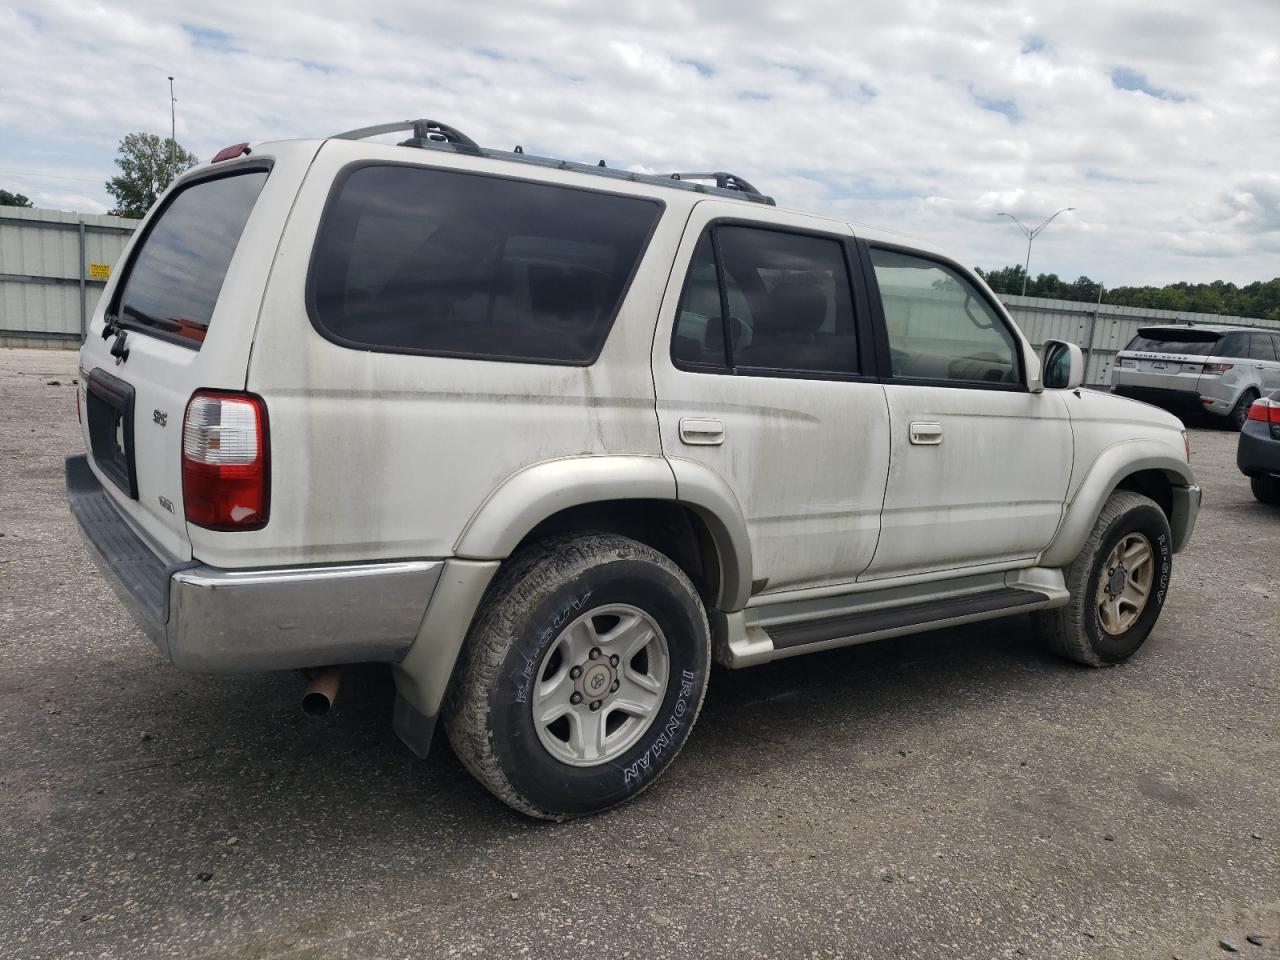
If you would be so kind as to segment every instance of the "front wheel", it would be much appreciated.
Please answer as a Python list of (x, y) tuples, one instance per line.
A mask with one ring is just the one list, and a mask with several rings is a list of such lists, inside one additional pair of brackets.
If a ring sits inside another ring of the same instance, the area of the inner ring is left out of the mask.
[(1148, 637), (1165, 602), (1172, 564), (1172, 544), (1168, 520), (1160, 507), (1146, 496), (1119, 490), (1110, 496), (1080, 554), (1066, 570), (1066, 586), (1072, 597), (1066, 606), (1034, 614), (1037, 630), (1046, 646), (1059, 655), (1086, 665), (1098, 667), (1116, 664), (1130, 657)]
[(559, 820), (596, 812), (630, 799), (652, 784), (684, 745), (701, 706), (710, 666), (710, 637), (704, 609), (694, 585), (670, 559), (646, 545), (617, 535), (559, 537), (530, 546), (509, 561), (491, 587), (469, 635), (443, 718), (450, 742), (467, 769), (503, 802), (530, 816)]

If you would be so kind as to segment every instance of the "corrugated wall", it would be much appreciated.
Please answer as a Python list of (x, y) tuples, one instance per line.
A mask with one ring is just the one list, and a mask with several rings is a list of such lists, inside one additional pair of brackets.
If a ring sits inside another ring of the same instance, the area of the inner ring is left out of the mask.
[(0, 206), (0, 345), (24, 346), (79, 347), (83, 318), (91, 316), (105, 283), (104, 271), (113, 270), (138, 221), (119, 217)]

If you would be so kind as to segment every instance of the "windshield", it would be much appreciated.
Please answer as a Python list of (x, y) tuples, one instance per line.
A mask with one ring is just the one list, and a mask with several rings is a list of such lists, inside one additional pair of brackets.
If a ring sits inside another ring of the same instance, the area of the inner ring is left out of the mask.
[(260, 170), (195, 182), (174, 195), (150, 226), (130, 268), (113, 317), (132, 327), (162, 334), (198, 348), (205, 338), (225, 275), (247, 220), (268, 174)]

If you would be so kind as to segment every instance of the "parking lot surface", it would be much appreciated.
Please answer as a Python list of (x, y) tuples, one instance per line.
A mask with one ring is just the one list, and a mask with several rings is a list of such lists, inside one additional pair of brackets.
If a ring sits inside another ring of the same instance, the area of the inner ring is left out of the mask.
[(691, 742), (661, 782), (636, 802), (592, 819), (554, 826), (521, 819), (472, 782), (439, 736), (427, 761), (416, 760), (392, 735), (390, 674), (373, 666), (348, 672), (336, 710), (323, 722), (302, 716), (298, 674), (209, 678), (178, 674), (134, 628), (82, 550), (62, 494), (62, 458), (82, 451), (72, 399), (76, 354), (0, 349), (0, 956), (22, 958), (633, 957), (1061, 958), (1280, 957), (1280, 512), (1256, 503), (1234, 465), (1234, 434), (1193, 430), (1194, 464), (1206, 495), (1192, 547), (1176, 559), (1170, 599), (1150, 641), (1128, 665), (1091, 672), (1041, 653), (1023, 617), (820, 654), (738, 672), (716, 672)]

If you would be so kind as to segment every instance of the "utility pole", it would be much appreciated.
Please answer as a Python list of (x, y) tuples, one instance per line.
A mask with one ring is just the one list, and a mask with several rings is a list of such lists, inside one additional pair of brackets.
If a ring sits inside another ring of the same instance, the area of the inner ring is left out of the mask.
[(171, 136), (170, 151), (171, 169), (176, 162), (176, 114), (175, 110), (176, 98), (174, 97), (173, 76), (168, 76), (170, 90), (171, 112)]
[(1032, 241), (1043, 231), (1052, 220), (1062, 213), (1074, 210), (1074, 207), (1067, 207), (1059, 210), (1046, 219), (1033, 229), (1026, 227), (1011, 214), (1002, 212), (996, 215), (1007, 217), (1012, 220), (1028, 239), (1027, 248), (1022, 295), (1026, 295)]

